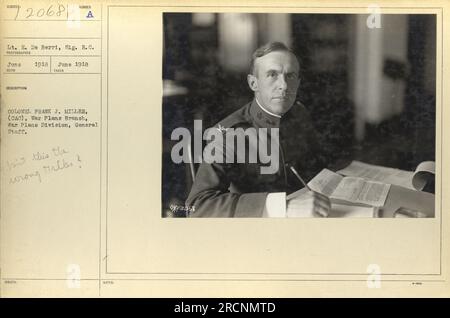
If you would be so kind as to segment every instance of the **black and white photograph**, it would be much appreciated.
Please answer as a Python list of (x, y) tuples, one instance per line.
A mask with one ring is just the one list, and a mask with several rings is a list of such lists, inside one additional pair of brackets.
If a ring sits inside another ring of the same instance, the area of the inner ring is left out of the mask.
[(162, 217), (253, 218), (261, 217), (274, 218), (322, 217), (329, 218), (435, 218), (436, 106), (436, 14), (382, 14), (379, 8), (372, 6), (368, 14), (274, 13), (163, 13), (162, 177)]
[(20, 2), (7, 0), (0, 5), (1, 87), (0, 297), (56, 297), (111, 298), (126, 297), (173, 298), (162, 305), (167, 313), (284, 312), (280, 299), (347, 297), (366, 298), (449, 297), (449, 170), (449, 101), (450, 3), (441, 0), (415, 1), (367, 1), (251, 0), (247, 1), (207, 0), (104, 0), (87, 3)]
[(449, 101), (450, 4), (442, 0), (415, 1), (395, 0), (383, 1), (235, 0), (107, 0), (66, 3), (6, 0), (0, 5), (1, 85), (0, 297), (127, 298), (132, 297), (169, 298), (161, 303), (166, 313), (199, 313), (204, 316), (218, 312), (286, 312), (282, 299), (346, 297), (366, 298), (443, 297), (450, 296), (449, 235), (450, 219), (449, 146)]

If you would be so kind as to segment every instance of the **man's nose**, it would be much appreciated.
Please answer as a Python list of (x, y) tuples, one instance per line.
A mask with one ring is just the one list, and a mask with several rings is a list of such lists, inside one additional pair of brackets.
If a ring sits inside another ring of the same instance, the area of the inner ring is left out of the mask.
[(287, 89), (287, 82), (284, 74), (281, 74), (278, 78), (278, 89), (284, 91)]

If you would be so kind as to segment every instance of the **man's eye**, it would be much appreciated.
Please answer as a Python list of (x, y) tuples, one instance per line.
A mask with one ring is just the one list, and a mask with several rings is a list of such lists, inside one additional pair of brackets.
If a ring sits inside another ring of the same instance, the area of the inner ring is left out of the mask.
[(298, 76), (294, 73), (289, 73), (288, 75), (287, 73), (287, 78), (291, 80), (298, 78), (296, 77)]
[(274, 72), (270, 72), (269, 74), (268, 72), (268, 77), (272, 77), (273, 78), (277, 76), (278, 75)]

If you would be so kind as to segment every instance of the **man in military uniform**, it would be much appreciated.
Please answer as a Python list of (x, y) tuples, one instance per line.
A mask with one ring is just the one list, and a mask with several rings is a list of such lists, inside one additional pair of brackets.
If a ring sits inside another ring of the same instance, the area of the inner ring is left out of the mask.
[[(257, 49), (253, 55), (250, 72), (247, 79), (249, 87), (254, 93), (255, 99), (218, 123), (216, 127), (225, 133), (230, 128), (243, 128), (237, 131), (243, 133), (247, 128), (264, 129), (278, 128), (279, 136), (277, 144), (280, 153), (277, 172), (269, 174), (261, 174), (261, 167), (265, 165), (259, 160), (255, 163), (228, 163), (224, 160), (220, 162), (204, 162), (200, 165), (194, 184), (185, 204), (193, 209), (189, 217), (306, 217), (327, 216), (330, 208), (330, 202), (327, 197), (312, 191), (305, 191), (290, 200), (286, 199), (287, 194), (304, 187), (291, 171), (290, 166), (295, 167), (300, 173), (309, 172), (308, 179), (321, 170), (324, 164), (315, 137), (315, 133), (307, 112), (303, 105), (296, 101), (297, 90), (300, 83), (299, 72), (300, 66), (295, 54), (281, 42), (271, 42)], [(225, 145), (219, 144), (224, 157), (229, 148)], [(245, 135), (246, 140), (252, 144), (252, 140)], [(250, 144), (249, 148), (258, 146)]]

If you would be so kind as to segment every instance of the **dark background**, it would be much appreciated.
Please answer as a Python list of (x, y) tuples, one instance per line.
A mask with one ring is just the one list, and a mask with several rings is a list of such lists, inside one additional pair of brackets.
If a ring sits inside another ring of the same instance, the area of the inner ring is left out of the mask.
[(423, 160), (435, 160), (436, 15), (390, 15), (381, 17), (381, 28), (371, 29), (366, 25), (367, 15), (333, 14), (215, 14), (165, 13), (163, 18), (164, 30), (163, 77), (164, 81), (163, 114), (163, 162), (162, 185), (163, 216), (178, 216), (169, 210), (170, 204), (183, 205), (192, 184), (192, 177), (189, 165), (172, 163), (170, 154), (174, 141), (169, 140), (172, 130), (178, 127), (192, 128), (194, 119), (203, 119), (203, 130), (213, 125), (251, 100), (253, 95), (246, 81), (251, 53), (259, 46), (269, 41), (279, 40), (291, 46), (301, 60), (301, 83), (297, 97), (309, 110), (320, 138), (320, 143), (331, 163), (341, 160), (354, 160), (412, 171)]

